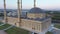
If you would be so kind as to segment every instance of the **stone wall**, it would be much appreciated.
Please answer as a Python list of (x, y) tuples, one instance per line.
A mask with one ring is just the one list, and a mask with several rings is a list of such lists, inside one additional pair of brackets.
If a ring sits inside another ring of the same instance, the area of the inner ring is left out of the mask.
[[(35, 31), (36, 33), (44, 31), (48, 29), (51, 24), (51, 19), (50, 18), (44, 21), (38, 21), (25, 19), (21, 19), (21, 23), (20, 23), (22, 28), (30, 31)], [(17, 25), (15, 26), (19, 27), (18, 18), (10, 17), (8, 17), (8, 24)]]
[(51, 25), (51, 18), (50, 18), (46, 19), (46, 20), (42, 22), (42, 31), (47, 31), (48, 29)]
[[(25, 19), (21, 19), (21, 27), (28, 28), (29, 31), (29, 28), (32, 32), (32, 30), (39, 31), (40, 33), (41, 29), (40, 24), (42, 22), (38, 21), (31, 20)], [(8, 24), (17, 25), (15, 26), (19, 27), (18, 18), (10, 17), (8, 17)]]
[(45, 18), (46, 16), (46, 14), (44, 13), (35, 14), (33, 13), (29, 13), (28, 12), (27, 17), (32, 18)]

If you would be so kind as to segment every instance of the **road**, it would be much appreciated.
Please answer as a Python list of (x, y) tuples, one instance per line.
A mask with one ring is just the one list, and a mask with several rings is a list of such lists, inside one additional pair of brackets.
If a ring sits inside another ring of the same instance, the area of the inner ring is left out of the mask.
[(60, 29), (54, 27), (54, 24), (52, 27), (53, 29), (50, 31), (54, 34), (60, 34)]

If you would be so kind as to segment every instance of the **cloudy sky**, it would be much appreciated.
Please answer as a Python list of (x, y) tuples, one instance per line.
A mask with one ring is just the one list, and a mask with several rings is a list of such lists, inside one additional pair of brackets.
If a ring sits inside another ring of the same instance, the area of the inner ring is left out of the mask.
[[(43, 9), (60, 9), (60, 0), (37, 0), (36, 4), (37, 6), (38, 7), (39, 7)], [(8, 9), (16, 9), (17, 7), (17, 0), (6, 0), (7, 8)], [(29, 9), (33, 7), (33, 0), (23, 0), (23, 9)], [(0, 0), (0, 9), (3, 9), (3, 0)]]

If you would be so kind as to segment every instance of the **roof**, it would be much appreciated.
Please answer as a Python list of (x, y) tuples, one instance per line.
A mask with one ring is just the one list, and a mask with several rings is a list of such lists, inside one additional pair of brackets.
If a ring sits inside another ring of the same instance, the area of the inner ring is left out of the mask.
[(49, 18), (50, 18), (52, 17), (48, 16), (44, 18), (39, 19), (41, 18), (34, 18), (36, 19), (32, 18), (27, 18), (29, 17), (25, 18), (22, 19), (34, 20), (39, 21), (43, 21)]
[(44, 13), (46, 12), (41, 9), (37, 7), (30, 9), (29, 13)]

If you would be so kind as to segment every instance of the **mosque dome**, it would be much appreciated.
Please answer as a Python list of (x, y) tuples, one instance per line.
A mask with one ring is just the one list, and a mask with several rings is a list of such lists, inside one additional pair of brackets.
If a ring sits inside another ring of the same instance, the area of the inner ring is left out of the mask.
[(43, 13), (45, 12), (41, 9), (37, 7), (30, 9), (29, 13)]

